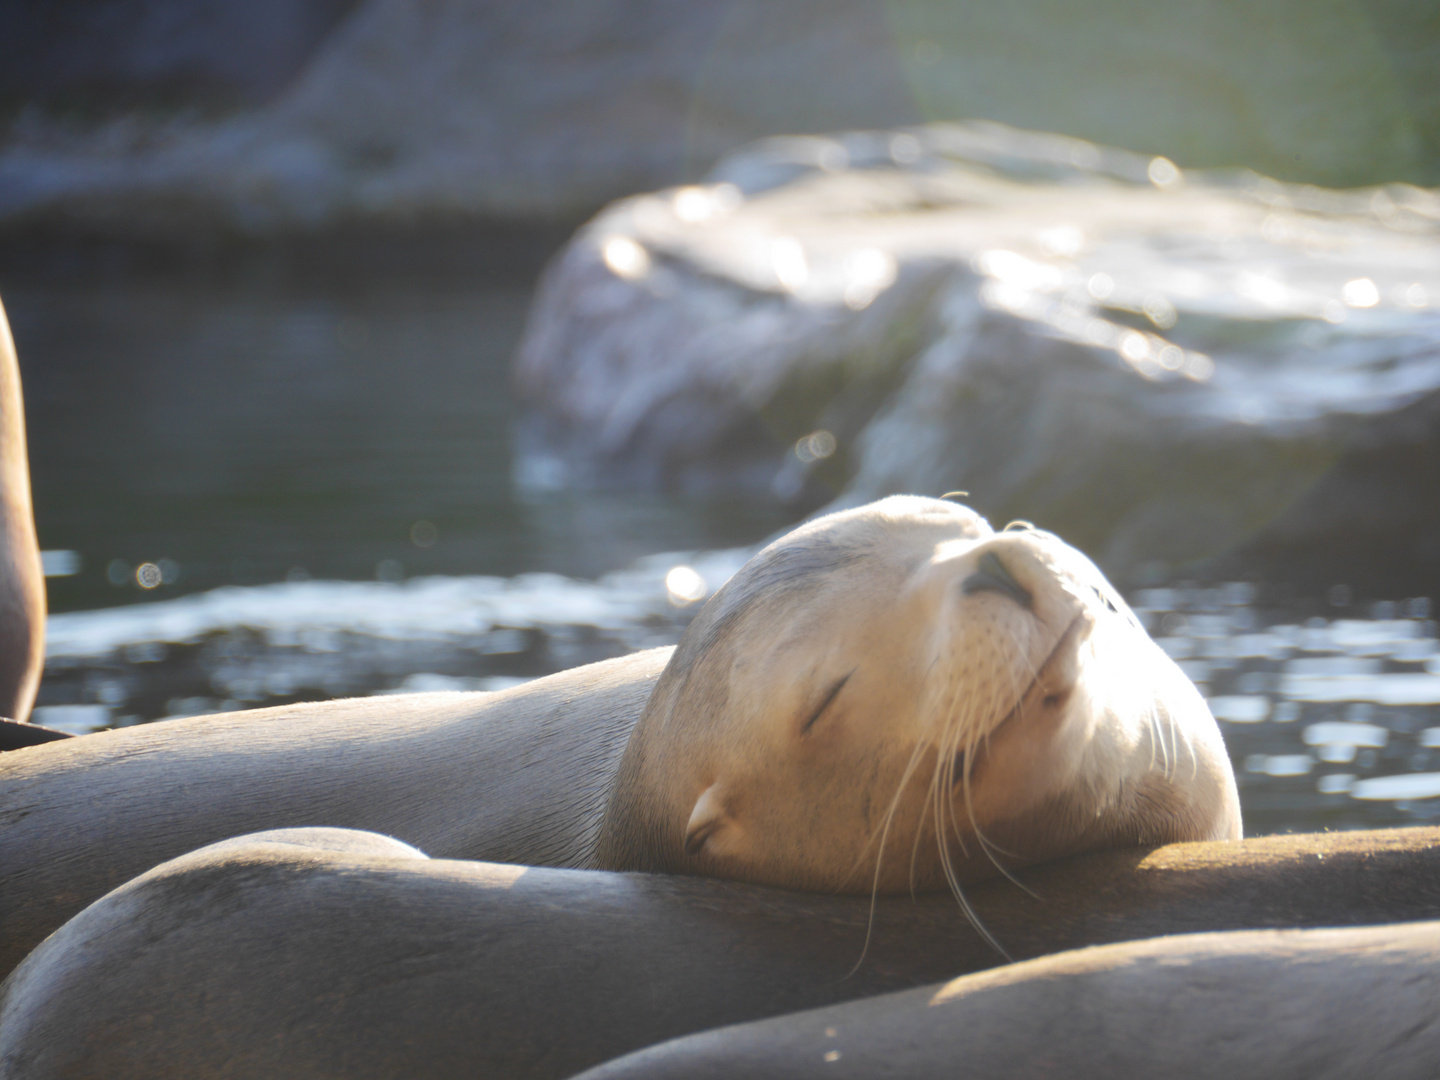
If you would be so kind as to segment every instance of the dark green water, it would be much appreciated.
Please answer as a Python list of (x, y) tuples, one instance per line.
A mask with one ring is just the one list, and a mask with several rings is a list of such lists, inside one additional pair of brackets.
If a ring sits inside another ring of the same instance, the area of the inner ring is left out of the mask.
[[(526, 319), (534, 258), (505, 273), (381, 267), (371, 274), (305, 273), (273, 256), (251, 254), (239, 269), (82, 265), (75, 274), (52, 271), (27, 281), (22, 259), (6, 258), (0, 288), (17, 344), (25, 387), (36, 513), (42, 548), (78, 551), (81, 572), (49, 581), (52, 612), (170, 597), (229, 584), (251, 585), (308, 577), (358, 581), (436, 574), (514, 574), (541, 569), (590, 578), (650, 552), (751, 543), (788, 523), (776, 509), (736, 501), (520, 492), (511, 481), (509, 359)], [(133, 569), (147, 561), (167, 568), (166, 581), (150, 592), (136, 585)]]

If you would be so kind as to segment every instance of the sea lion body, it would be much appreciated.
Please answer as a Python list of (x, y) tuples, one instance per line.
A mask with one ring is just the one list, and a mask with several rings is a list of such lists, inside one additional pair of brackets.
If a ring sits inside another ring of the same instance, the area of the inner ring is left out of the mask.
[(5, 310), (0, 305), (0, 717), (24, 722), (31, 710), (43, 666), (46, 601), (44, 578), (32, 508), (25, 421), (19, 366)]
[(372, 697), (205, 716), (114, 730), (0, 754), (0, 975), (10, 970), (45, 936), (91, 901), (150, 867), (214, 841), (261, 829), (317, 825), (373, 830), (398, 837), (438, 856), (557, 866), (588, 864), (611, 779), (628, 736), (671, 650), (665, 647), (582, 667), (498, 693), (435, 693)]
[[(809, 894), (685, 876), (554, 870), (428, 859), (384, 837), (333, 830), (301, 830), (232, 840), (176, 859), (108, 894), (51, 936), (0, 987), (0, 1077), (139, 1079), (159, 1076), (390, 1080), (412, 1077), (561, 1077), (625, 1053), (689, 1033), (916, 987), (1003, 963), (945, 895), (871, 898)], [(976, 884), (966, 891), (978, 915), (1018, 960), (1093, 944), (1200, 931), (1415, 920), (1440, 916), (1440, 828), (1282, 837), (1101, 852), (1021, 870), (1023, 889), (1003, 878)], [(1070, 1028), (1050, 1004), (1051, 1029), (984, 1027), (970, 1033), (1014, 1055), (1056, 1045), (1093, 1047), (1104, 1017)], [(860, 1075), (884, 1075), (860, 1038), (838, 1043), (872, 1068)], [(786, 1076), (787, 1042), (773, 1064), (740, 1074)], [(914, 1046), (901, 1061), (957, 1061)], [(1076, 1010), (1104, 1006), (1077, 993)], [(1136, 1027), (1152, 1041), (1169, 1029)], [(1092, 1042), (1055, 1043), (1058, 1034)]]
[(824, 1080), (896, 1076), (914, 1080), (996, 1080), (1059, 1076), (1080, 1080), (1135, 1076), (1199, 1080), (1345, 1080), (1379, 1075), (1389, 1080), (1430, 1080), (1440, 1058), (1440, 921), (1357, 928), (1247, 931), (1176, 936), (1072, 951), (927, 987), (699, 1034), (649, 1048), (585, 1072), (575, 1080), (701, 1080), (753, 1076)]
[(1095, 568), (1056, 538), (1031, 530), (996, 534), (972, 510), (941, 500), (895, 497), (817, 519), (766, 547), (707, 602), (676, 647), (575, 670), (497, 695), (418, 695), (261, 710), (137, 727), (0, 755), (0, 865), (0, 972), (83, 905), (156, 863), (228, 836), (286, 826), (333, 826), (383, 831), (439, 857), (587, 868), (690, 873), (797, 888), (865, 893), (953, 887), (1011, 868), (1094, 848), (1240, 836), (1239, 799), (1217, 726), (1195, 689), (1142, 631)]

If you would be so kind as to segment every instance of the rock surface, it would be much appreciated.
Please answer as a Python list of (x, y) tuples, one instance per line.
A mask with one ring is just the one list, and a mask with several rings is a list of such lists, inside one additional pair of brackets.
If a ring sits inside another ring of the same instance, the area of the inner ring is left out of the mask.
[[(344, 10), (346, 0), (311, 0), (288, 16), (271, 1), (205, 0), (203, 21), (180, 0), (107, 0), (87, 6), (92, 19), (129, 5), (145, 17), (122, 20), (99, 50), (89, 38), (45, 52), (54, 23), (18, 5), (8, 24), (12, 76), (38, 55), (57, 57), (25, 83), (35, 94), (90, 87), (81, 115), (107, 114), (114, 93), (139, 92), (150, 108), (93, 126), (32, 108), (18, 109), (0, 151), (0, 226), (44, 225), (132, 238), (192, 238), (204, 232), (268, 237), (358, 221), (404, 224), (423, 217), (578, 221), (611, 199), (700, 176), (719, 155), (760, 136), (984, 117), (1168, 155), (1184, 166), (1247, 165), (1275, 175), (1335, 185), (1392, 181), (1440, 183), (1440, 35), (1430, 0), (1383, 0), (1360, 8), (1342, 0), (1279, 0), (1254, 6), (1113, 0), (1081, 5), (1035, 0), (988, 5), (882, 0), (560, 0), (528, 5), (488, 0), (363, 0), (313, 49), (313, 31)], [(144, 95), (156, 86), (261, 104), (220, 119), (160, 107)], [(275, 47), (268, 52), (254, 35), (273, 22)]]
[(1190, 573), (1265, 573), (1269, 579), (1409, 588), (1440, 566), (1440, 193), (1396, 185), (1344, 193), (1282, 184), (1248, 172), (1192, 174), (1156, 158), (990, 125), (939, 125), (896, 132), (769, 140), (722, 161), (710, 183), (620, 201), (589, 224), (545, 275), (517, 361), (517, 384), (533, 409), (523, 433), (518, 479), (528, 485), (731, 487), (812, 507), (833, 496), (846, 505), (902, 490), (938, 494), (959, 488), (996, 523), (1027, 518), (1085, 549), (1123, 586)]

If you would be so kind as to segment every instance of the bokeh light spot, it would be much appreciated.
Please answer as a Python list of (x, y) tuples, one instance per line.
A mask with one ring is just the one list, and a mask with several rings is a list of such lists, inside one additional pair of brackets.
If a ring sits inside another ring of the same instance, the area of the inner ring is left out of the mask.
[(650, 272), (651, 262), (648, 252), (637, 242), (628, 236), (612, 236), (603, 243), (602, 256), (607, 267), (620, 278), (627, 280), (634, 280), (644, 277)]
[(891, 138), (889, 148), (891, 157), (897, 164), (906, 165), (912, 164), (918, 161), (922, 155), (922, 146), (918, 138), (906, 133), (900, 133)]
[(1150, 162), (1147, 168), (1147, 174), (1152, 183), (1161, 188), (1169, 187), (1179, 182), (1181, 174), (1177, 166), (1167, 158), (1160, 156), (1155, 156)]
[(867, 306), (896, 280), (897, 268), (896, 260), (888, 253), (875, 248), (863, 248), (850, 253), (844, 261), (845, 284), (844, 299), (847, 306), (854, 310), (860, 310)]
[(1063, 257), (1072, 257), (1080, 252), (1084, 244), (1084, 234), (1078, 227), (1067, 225), (1062, 225), (1043, 230), (1039, 235), (1040, 245), (1053, 254)]
[(780, 237), (771, 242), (770, 254), (772, 266), (777, 279), (782, 286), (791, 291), (801, 288), (809, 278), (809, 267), (805, 252), (799, 241), (792, 237)]
[(1206, 382), (1213, 376), (1215, 369), (1214, 361), (1207, 355), (1200, 353), (1189, 353), (1180, 368), (1180, 373), (1196, 382)]
[(685, 606), (703, 599), (709, 591), (708, 585), (702, 575), (693, 568), (685, 565), (677, 565), (666, 574), (665, 585), (670, 602), (677, 606)]
[(837, 447), (837, 441), (832, 433), (824, 429), (819, 429), (797, 441), (794, 450), (796, 457), (806, 464), (825, 459), (833, 455)]
[(1375, 306), (1379, 301), (1380, 297), (1379, 290), (1371, 279), (1363, 277), (1350, 280), (1342, 287), (1342, 297), (1348, 306), (1358, 308), (1367, 308)]
[(1087, 290), (1094, 299), (1103, 301), (1107, 299), (1113, 294), (1115, 285), (1113, 279), (1106, 273), (1100, 272), (1091, 276), (1087, 284)]

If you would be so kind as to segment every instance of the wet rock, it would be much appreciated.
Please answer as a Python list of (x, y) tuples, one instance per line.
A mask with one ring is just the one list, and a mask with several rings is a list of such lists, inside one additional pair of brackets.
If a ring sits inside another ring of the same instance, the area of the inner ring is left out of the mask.
[[(358, 221), (403, 224), (433, 218), (577, 220), (617, 197), (698, 177), (721, 154), (761, 136), (985, 117), (1169, 155), (1185, 166), (1247, 165), (1279, 175), (1333, 184), (1440, 180), (1440, 41), (1427, 0), (1391, 0), (1365, 7), (1278, 0), (1259, 17), (1245, 5), (1019, 0), (1000, 5), (937, 4), (923, 0), (728, 0), (559, 0), (531, 5), (463, 0), (362, 0), (312, 54), (312, 30), (344, 9), (345, 0), (307, 0), (291, 18), (274, 3), (205, 0), (200, 19), (178, 0), (109, 0), (85, 5), (90, 21), (129, 6), (146, 17), (121, 20), (99, 49), (72, 40), (27, 83), (43, 98), (52, 83), (84, 92), (78, 113), (20, 109), (0, 151), (0, 225), (36, 224), (127, 237), (190, 239), (204, 231), (269, 237)], [(19, 71), (45, 51), (33, 45), (54, 19), (13, 3), (8, 70)], [(97, 125), (83, 118), (114, 109), (106, 88), (174, 87), (177, 101)], [(263, 103), (225, 119), (196, 116), (183, 106), (206, 95)], [(252, 40), (256, 25), (276, 24), (269, 52)], [(77, 67), (69, 84), (61, 60), (74, 53)]]
[(765, 141), (720, 163), (711, 183), (629, 199), (606, 210), (580, 233), (544, 279), (517, 362), (517, 385), (532, 407), (516, 473), (523, 484), (727, 486), (805, 505), (859, 503), (894, 491), (964, 492), (991, 520), (1030, 519), (1089, 551), (1115, 580), (1131, 585), (1199, 570), (1402, 591), (1440, 566), (1440, 194), (1400, 185), (1344, 192), (1281, 184), (1249, 172), (1187, 173), (1168, 161), (992, 125), (937, 126), (894, 132)]

